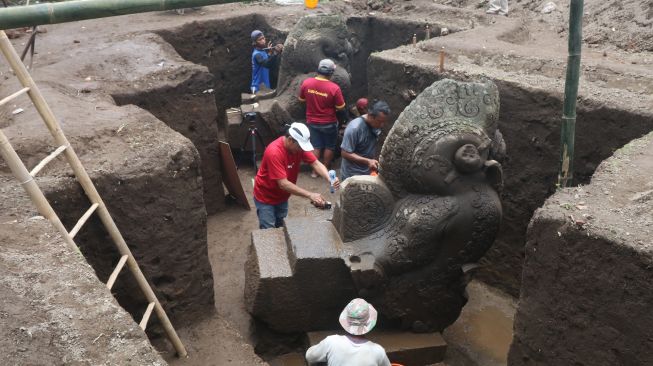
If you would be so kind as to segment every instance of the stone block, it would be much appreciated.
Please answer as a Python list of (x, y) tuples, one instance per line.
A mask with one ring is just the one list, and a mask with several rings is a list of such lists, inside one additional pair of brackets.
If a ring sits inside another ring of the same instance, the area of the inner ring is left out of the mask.
[[(320, 324), (332, 324), (334, 320), (333, 314), (338, 314), (343, 307), (354, 297), (355, 293), (349, 270), (341, 256), (344, 248), (336, 230), (329, 221), (319, 221), (309, 217), (287, 219), (285, 229), (287, 239), (289, 260), (300, 291), (311, 306), (314, 312), (313, 319)], [(326, 312), (321, 310), (330, 309)]]
[(245, 301), (249, 311), (267, 323), (271, 328), (281, 331), (300, 330), (308, 320), (307, 314), (303, 309), (303, 304), (288, 260), (284, 233), (282, 228), (277, 229), (257, 230), (252, 233), (252, 241), (245, 269), (246, 276), (245, 283)]
[(245, 301), (251, 313), (277, 331), (286, 332), (326, 329), (337, 326), (338, 315), (342, 309), (356, 295), (348, 267), (340, 256), (342, 252), (342, 243), (330, 222), (325, 220), (317, 220), (312, 216), (286, 219), (286, 226), (282, 229), (256, 230), (252, 236), (252, 245), (246, 266), (246, 278)]

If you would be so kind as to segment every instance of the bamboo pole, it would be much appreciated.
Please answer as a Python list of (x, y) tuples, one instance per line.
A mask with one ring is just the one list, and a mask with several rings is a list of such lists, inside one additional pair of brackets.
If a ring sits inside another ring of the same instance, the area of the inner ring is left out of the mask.
[(17, 6), (0, 9), (0, 26), (4, 29), (8, 29), (47, 24), (52, 24), (83, 20), (153, 11), (160, 11), (219, 4), (238, 2), (240, 0), (76, 0), (54, 3), (45, 3), (26, 6)]
[(571, 0), (570, 7), (568, 48), (568, 60), (566, 73), (565, 90), (562, 121), (561, 128), (561, 145), (560, 166), (558, 178), (558, 186), (562, 188), (570, 185), (573, 180), (575, 139), (576, 108), (580, 71), (583, 4), (583, 0)]
[(7, 103), (21, 95), (24, 94), (29, 91), (29, 88), (22, 88), (22, 89), (0, 100), (0, 106), (1, 106)]
[(9, 63), (23, 87), (30, 87), (28, 92), (32, 101), (55, 140), (58, 146), (69, 146), (63, 152), (76, 177), (86, 194), (90, 202), (98, 204), (97, 214), (117, 247), (121, 255), (128, 255), (127, 264), (142, 291), (149, 302), (154, 302), (157, 316), (161, 322), (170, 340), (180, 357), (187, 357), (187, 352), (165, 312), (143, 274), (90, 178), (74, 150), (68, 141), (54, 115), (10, 42), (4, 31), (0, 31), (0, 49)]

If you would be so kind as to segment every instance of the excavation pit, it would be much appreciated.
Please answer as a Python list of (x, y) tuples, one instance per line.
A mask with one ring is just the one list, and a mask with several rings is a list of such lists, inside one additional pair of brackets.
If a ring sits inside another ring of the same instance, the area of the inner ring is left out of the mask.
[[(252, 335), (248, 317), (242, 309), (242, 276), (233, 274), (242, 269), (249, 232), (255, 228), (255, 214), (235, 212), (223, 204), (222, 174), (215, 139), (227, 139), (227, 109), (239, 106), (249, 84), (249, 31), (260, 27), (276, 41), (284, 41), (294, 22), (306, 11), (260, 6), (208, 7), (206, 16), (190, 12), (184, 17), (173, 14), (141, 15), (52, 26), (36, 59), (35, 77), (105, 200), (175, 325), (184, 324), (181, 336), (202, 344), (193, 333), (212, 334), (203, 321), (238, 339), (238, 335), (216, 320), (215, 307), (248, 342)], [(362, 37), (359, 54), (352, 61), (351, 101), (360, 95), (389, 101), (395, 118), (416, 95), (433, 82), (445, 77), (464, 81), (489, 76), (499, 87), (501, 98), (500, 127), (508, 147), (503, 196), (504, 221), (499, 238), (482, 262), (483, 266), (475, 276), (516, 296), (519, 292), (526, 229), (534, 211), (554, 192), (558, 165), (559, 126), (565, 58), (554, 55), (535, 56), (527, 47), (528, 40), (501, 38), (514, 25), (496, 24), (496, 35), (483, 15), (456, 10), (460, 23), (431, 23), (434, 36), (439, 26), (454, 30), (449, 36), (423, 41), (423, 21), (413, 14), (400, 19), (360, 13), (346, 19), (347, 26)], [(591, 53), (584, 62), (577, 125), (576, 183), (587, 184), (598, 165), (624, 144), (653, 130), (650, 107), (651, 76), (645, 65), (601, 63)], [(11, 138), (24, 161), (30, 168), (53, 149), (34, 112), (11, 115), (8, 107), (3, 107), (0, 125)], [(61, 161), (44, 170), (40, 183), (69, 228), (89, 205)], [(84, 254), (100, 280), (104, 282), (118, 258), (96, 220), (78, 238)], [(1, 161), (3, 208), (21, 207), (7, 222), (37, 215), (15, 184)], [(116, 288), (120, 304), (138, 320), (145, 307), (124, 273)], [(472, 47), (466, 38), (482, 39), (480, 35), (500, 40), (488, 48)], [(252, 171), (246, 168), (239, 173), (247, 194), (251, 196)], [(290, 201), (296, 208), (290, 216), (314, 215), (301, 201)], [(444, 72), (439, 71), (438, 53), (445, 46), (446, 57)], [(0, 86), (3, 95), (18, 86), (7, 79)], [(55, 47), (73, 45), (69, 53), (57, 54)], [(409, 44), (414, 33), (420, 41), (415, 47)], [(164, 354), (168, 362), (176, 363), (170, 352)], [(278, 131), (271, 128), (266, 136), (272, 138)], [(19, 240), (19, 234), (13, 235), (3, 241)], [(89, 34), (77, 35), (82, 25)], [(251, 352), (251, 348), (234, 347), (242, 352)], [(461, 25), (474, 19), (475, 27)], [(103, 347), (100, 340), (90, 347)], [(303, 184), (315, 184), (301, 177)], [(204, 350), (194, 349), (196, 357)]]

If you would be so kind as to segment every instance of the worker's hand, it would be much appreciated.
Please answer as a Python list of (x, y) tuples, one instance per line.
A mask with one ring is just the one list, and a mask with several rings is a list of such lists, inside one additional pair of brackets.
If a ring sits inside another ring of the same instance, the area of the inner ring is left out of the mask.
[(338, 188), (339, 190), (340, 185), (340, 181), (338, 177), (336, 177), (334, 182), (332, 183), (334, 188), (337, 190)]
[(321, 194), (317, 193), (312, 193), (309, 195), (309, 199), (310, 199), (312, 204), (316, 206), (321, 208), (325, 206), (326, 201), (322, 196)]
[(275, 53), (279, 54), (283, 52), (283, 44), (278, 44), (274, 46), (274, 49)]
[(368, 166), (368, 168), (373, 171), (378, 171), (378, 167), (379, 163), (378, 160), (374, 159), (369, 159), (367, 160)]

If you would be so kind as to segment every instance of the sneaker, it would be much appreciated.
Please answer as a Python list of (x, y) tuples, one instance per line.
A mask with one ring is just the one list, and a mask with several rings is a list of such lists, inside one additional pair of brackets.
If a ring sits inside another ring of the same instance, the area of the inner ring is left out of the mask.
[(498, 14), (498, 10), (488, 10), (487, 9), (486, 14), (491, 14), (495, 15)]
[(498, 15), (499, 15), (503, 16), (508, 17), (508, 13), (505, 13), (500, 11), (499, 13), (498, 11)]

